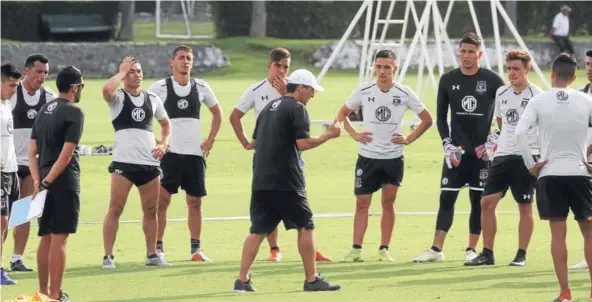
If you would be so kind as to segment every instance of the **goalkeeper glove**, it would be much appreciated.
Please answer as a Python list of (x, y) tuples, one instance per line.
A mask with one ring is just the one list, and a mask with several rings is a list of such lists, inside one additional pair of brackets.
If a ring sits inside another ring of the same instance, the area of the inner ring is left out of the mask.
[(492, 159), (495, 152), (497, 148), (497, 141), (500, 135), (500, 131), (496, 131), (488, 136), (486, 142), (483, 144), (475, 148), (475, 152), (477, 157), (485, 161)]
[(461, 147), (458, 147), (452, 144), (452, 142), (450, 138), (445, 138), (443, 141), (443, 146), (445, 157), (445, 161), (449, 169), (456, 167), (460, 164), (461, 158), (461, 157), (464, 153), (464, 149), (463, 151)]

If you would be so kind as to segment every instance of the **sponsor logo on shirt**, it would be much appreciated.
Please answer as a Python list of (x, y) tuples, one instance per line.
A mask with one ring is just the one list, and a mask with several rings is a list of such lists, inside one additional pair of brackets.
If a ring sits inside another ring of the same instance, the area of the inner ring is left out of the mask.
[(180, 99), (177, 104), (177, 105), (179, 109), (183, 110), (187, 108), (189, 104), (187, 100), (185, 99)]
[(27, 112), (27, 117), (30, 119), (35, 119), (36, 115), (37, 115), (37, 111), (34, 109), (29, 109)]
[(141, 108), (134, 108), (132, 111), (131, 115), (133, 120), (137, 122), (141, 122), (145, 119), (146, 115), (145, 111)]

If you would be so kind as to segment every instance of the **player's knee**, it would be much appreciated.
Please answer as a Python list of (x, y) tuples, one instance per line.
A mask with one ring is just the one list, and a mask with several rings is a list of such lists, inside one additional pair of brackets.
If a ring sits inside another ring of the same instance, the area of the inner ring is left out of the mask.
[(371, 198), (366, 196), (358, 196), (356, 202), (356, 212), (368, 212), (370, 206), (371, 200)]
[(188, 196), (187, 199), (187, 204), (190, 209), (200, 211), (202, 202), (200, 197)]
[(488, 195), (483, 197), (481, 200), (481, 210), (484, 212), (490, 212), (495, 211), (497, 205), (499, 200), (496, 195)]
[(454, 210), (454, 206), (458, 195), (458, 191), (441, 191), (440, 198), (440, 210), (447, 211), (452, 211)]
[(109, 207), (108, 216), (115, 217), (113, 218), (119, 219), (123, 212), (123, 207), (118, 204), (114, 204), (112, 203)]
[(531, 203), (527, 203), (529, 204), (520, 204), (519, 207), (519, 213), (521, 217), (526, 217), (533, 216), (533, 204)]
[(155, 203), (154, 205), (150, 205), (145, 207), (143, 207), (144, 216), (147, 218), (156, 218), (157, 206)]

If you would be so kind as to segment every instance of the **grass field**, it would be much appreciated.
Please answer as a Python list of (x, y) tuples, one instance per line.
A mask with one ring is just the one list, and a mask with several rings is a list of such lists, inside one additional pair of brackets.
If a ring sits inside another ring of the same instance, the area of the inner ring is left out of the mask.
[[(238, 295), (231, 290), (237, 275), (242, 244), (249, 227), (249, 220), (208, 220), (215, 217), (248, 216), (252, 153), (243, 150), (235, 138), (227, 118), (240, 95), (248, 86), (265, 75), (265, 66), (260, 66), (247, 76), (230, 74), (206, 75), (206, 79), (216, 92), (224, 111), (224, 123), (208, 161), (207, 186), (209, 195), (204, 199), (203, 212), (206, 219), (203, 228), (202, 247), (215, 262), (210, 264), (199, 264), (185, 261), (189, 255), (188, 231), (184, 220), (169, 223), (165, 237), (165, 250), (173, 268), (148, 268), (143, 265), (145, 253), (141, 223), (121, 223), (115, 253), (118, 268), (113, 271), (102, 271), (102, 221), (109, 203), (109, 156), (82, 157), (82, 200), (79, 232), (70, 238), (68, 248), (68, 268), (65, 275), (64, 289), (74, 301), (347, 301), (374, 300), (411, 301), (551, 301), (558, 293), (549, 250), (549, 227), (537, 219), (526, 267), (507, 267), (517, 248), (517, 215), (515, 202), (508, 197), (501, 203), (496, 251), (497, 264), (493, 267), (467, 269), (463, 265), (468, 229), (468, 191), (462, 191), (456, 207), (456, 219), (445, 246), (446, 261), (438, 264), (411, 264), (411, 258), (418, 255), (431, 245), (438, 202), (441, 161), (441, 145), (435, 128), (430, 129), (418, 142), (406, 148), (404, 185), (400, 191), (396, 205), (398, 214), (391, 249), (397, 263), (375, 262), (379, 243), (380, 216), (372, 215), (364, 244), (365, 263), (339, 263), (351, 247), (353, 218), (316, 218), (318, 247), (337, 262), (319, 265), (319, 272), (329, 280), (342, 284), (342, 291), (329, 293), (302, 293), (303, 272), (296, 246), (296, 233), (280, 230), (280, 244), (284, 257), (281, 263), (265, 263), (268, 246), (264, 243), (253, 269), (253, 281), (258, 292)], [(357, 145), (352, 139), (345, 135), (318, 148), (304, 153), (310, 202), (315, 213), (352, 213), (354, 209), (353, 176)], [(102, 80), (88, 80), (81, 104), (86, 116), (82, 145), (112, 144), (113, 130), (109, 119), (107, 106), (101, 99)], [(331, 119), (357, 83), (357, 76), (330, 72), (323, 82), (328, 91), (318, 94), (308, 106), (312, 119)], [(2, 300), (22, 294), (32, 295), (38, 287), (36, 273), (12, 273), (12, 277), (20, 282), (17, 286), (2, 287)], [(575, 301), (586, 301), (590, 290), (587, 271), (569, 272)], [(568, 240), (570, 262), (580, 261), (583, 256), (582, 241), (575, 223), (570, 220)], [(139, 220), (141, 216), (138, 194), (133, 189), (121, 220)], [(186, 205), (181, 195), (176, 195), (170, 208), (169, 218), (186, 219)], [(24, 261), (36, 268), (35, 253), (38, 242), (35, 224)], [(4, 264), (8, 264), (12, 243), (11, 235), (5, 244)], [(248, 132), (252, 131), (254, 123), (250, 112), (244, 120)], [(435, 99), (429, 96), (424, 102), (435, 115)], [(202, 126), (209, 130), (210, 115), (204, 110)], [(370, 209), (373, 214), (379, 214), (380, 204), (375, 202)], [(145, 80), (144, 87), (148, 87), (155, 79)], [(55, 84), (49, 81), (48, 86), (55, 90)], [(320, 133), (320, 126), (312, 132)], [(435, 95), (431, 90), (426, 95)]]

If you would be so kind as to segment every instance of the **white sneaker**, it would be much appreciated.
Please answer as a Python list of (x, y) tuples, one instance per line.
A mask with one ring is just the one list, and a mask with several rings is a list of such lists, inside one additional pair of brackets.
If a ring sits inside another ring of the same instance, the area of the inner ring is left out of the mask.
[(165, 254), (164, 252), (160, 250), (156, 250), (156, 253), (159, 258), (161, 258), (162, 261), (165, 262)]
[(115, 269), (116, 267), (113, 258), (113, 256), (107, 256), (107, 258), (103, 259), (102, 268), (105, 269)]
[(202, 249), (197, 249), (191, 256), (190, 261), (202, 262), (206, 263), (213, 262), (211, 259), (206, 256)]
[(379, 261), (395, 262), (395, 259), (391, 257), (391, 256), (388, 250), (384, 249), (383, 250), (379, 250)]
[(575, 270), (582, 269), (587, 269), (588, 267), (586, 260), (585, 259), (580, 262), (574, 265), (569, 266), (569, 269)]
[(465, 262), (469, 262), (471, 261), (478, 256), (478, 254), (472, 250), (470, 250), (465, 252)]
[(171, 264), (166, 262), (159, 256), (158, 256), (154, 258), (146, 258), (145, 265), (148, 266), (155, 266), (166, 267), (170, 267), (173, 265)]
[(431, 249), (430, 249), (426, 251), (425, 251), (423, 255), (413, 258), (412, 261), (417, 263), (434, 262), (440, 262), (444, 261), (445, 258), (443, 252), (437, 252)]

